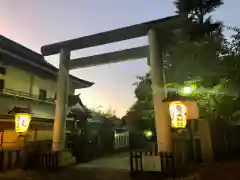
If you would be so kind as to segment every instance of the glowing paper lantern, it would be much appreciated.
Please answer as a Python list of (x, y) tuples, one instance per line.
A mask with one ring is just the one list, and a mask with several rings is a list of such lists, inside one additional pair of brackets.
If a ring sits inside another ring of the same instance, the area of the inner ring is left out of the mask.
[(30, 124), (31, 119), (31, 115), (28, 113), (16, 113), (15, 116), (15, 131), (19, 133), (23, 133), (27, 132), (28, 129)]
[(184, 104), (179, 101), (174, 101), (169, 103), (169, 108), (171, 120), (171, 126), (174, 128), (186, 128), (187, 122), (187, 108)]

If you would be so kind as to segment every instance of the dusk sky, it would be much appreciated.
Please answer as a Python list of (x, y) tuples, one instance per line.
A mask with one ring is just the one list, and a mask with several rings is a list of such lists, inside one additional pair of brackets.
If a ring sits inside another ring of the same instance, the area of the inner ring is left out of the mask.
[[(157, 19), (173, 15), (175, 10), (172, 0), (0, 0), (0, 34), (1, 34), (39, 53), (41, 46), (52, 43), (93, 34), (122, 27)], [(106, 110), (110, 107), (115, 110), (118, 116), (124, 115), (126, 111), (134, 102), (134, 88), (133, 83), (136, 82), (136, 76), (143, 75), (148, 71), (148, 67), (144, 59), (134, 61), (114, 64), (71, 71), (71, 74), (83, 79), (95, 82), (94, 86), (90, 88), (77, 91), (80, 93), (84, 103), (89, 107), (95, 108), (102, 105)], [(78, 57), (91, 55), (139, 46), (147, 43), (147, 37), (126, 41), (82, 50), (72, 53), (72, 57)], [(240, 0), (225, 0), (225, 4), (218, 10), (214, 13), (213, 17), (224, 22), (227, 25), (231, 25), (240, 27)], [(46, 57), (47, 60), (58, 67), (58, 55), (51, 57)]]

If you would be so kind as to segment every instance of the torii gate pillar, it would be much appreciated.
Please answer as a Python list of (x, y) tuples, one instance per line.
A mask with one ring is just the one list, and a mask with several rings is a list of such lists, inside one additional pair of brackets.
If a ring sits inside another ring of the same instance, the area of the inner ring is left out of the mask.
[[(60, 65), (57, 94), (56, 111), (55, 116), (53, 138), (53, 150), (58, 151), (62, 150), (64, 145), (64, 135), (66, 112), (67, 99), (66, 97), (68, 84), (67, 83), (69, 70), (74, 69), (101, 65), (144, 58), (148, 57), (150, 51), (150, 62), (153, 94), (155, 115), (155, 123), (157, 134), (158, 152), (172, 152), (172, 141), (170, 121), (168, 109), (167, 105), (161, 101), (166, 98), (165, 84), (163, 68), (163, 52), (168, 43), (167, 39), (169, 34), (165, 35), (170, 31), (180, 27), (181, 21), (180, 16), (171, 16), (165, 18), (122, 28), (93, 35), (78, 38), (48, 45), (42, 47), (41, 51), (44, 56), (54, 55), (60, 53)], [(149, 47), (145, 46), (92, 56), (79, 58), (70, 60), (70, 52), (76, 50), (112, 43), (145, 36), (148, 34), (149, 43)], [(158, 28), (168, 29), (162, 35), (161, 44), (159, 41), (155, 28), (160, 29)]]
[(154, 106), (155, 120), (155, 125), (157, 136), (157, 140), (158, 152), (167, 152), (171, 153), (172, 151), (172, 137), (170, 121), (168, 107), (166, 103), (163, 103), (163, 101), (166, 97), (165, 80), (164, 74), (163, 53), (164, 50), (159, 41), (159, 39), (156, 30), (152, 29), (148, 32), (149, 47), (150, 59), (150, 70), (152, 83), (153, 99)]
[(68, 100), (68, 92), (69, 82), (68, 84), (69, 78), (69, 70), (68, 66), (70, 59), (70, 51), (66, 49), (62, 48), (60, 53), (59, 72), (58, 76), (57, 89), (57, 98), (56, 103), (55, 114), (53, 132), (53, 137), (52, 150), (55, 151), (61, 151), (64, 149), (65, 145), (65, 131), (67, 114)]

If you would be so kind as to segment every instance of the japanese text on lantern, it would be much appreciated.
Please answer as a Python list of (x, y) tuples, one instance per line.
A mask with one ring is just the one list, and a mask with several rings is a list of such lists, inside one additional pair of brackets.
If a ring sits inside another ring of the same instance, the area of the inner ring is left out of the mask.
[(187, 109), (185, 105), (178, 101), (174, 102), (172, 102), (169, 104), (169, 108), (171, 119), (171, 126), (174, 128), (186, 128), (187, 120), (186, 122), (187, 118), (186, 118), (187, 113)]
[(15, 131), (19, 133), (23, 133), (27, 131), (31, 120), (31, 116), (29, 114), (25, 113), (19, 113), (15, 114)]

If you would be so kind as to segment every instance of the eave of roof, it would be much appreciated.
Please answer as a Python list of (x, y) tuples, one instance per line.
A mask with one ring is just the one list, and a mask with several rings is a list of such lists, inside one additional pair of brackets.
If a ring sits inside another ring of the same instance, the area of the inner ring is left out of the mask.
[[(31, 63), (36, 63), (40, 68), (43, 67), (48, 69), (55, 75), (59, 74), (58, 73), (58, 69), (46, 61), (42, 55), (33, 51), (30, 49), (25, 47), (20, 44), (13, 41), (1, 35), (0, 36), (0, 49), (2, 49), (9, 52), (21, 57), (29, 61), (31, 60)], [(81, 85), (81, 88), (84, 88), (92, 86), (95, 83), (78, 78), (74, 76), (70, 75), (70, 77), (74, 83)], [(43, 68), (42, 70), (44, 70)], [(82, 86), (83, 85), (85, 86)]]

